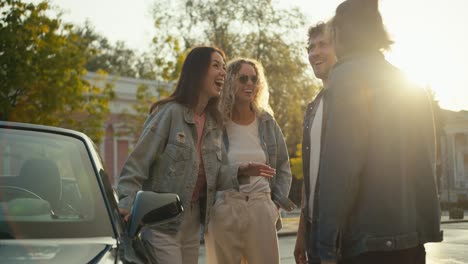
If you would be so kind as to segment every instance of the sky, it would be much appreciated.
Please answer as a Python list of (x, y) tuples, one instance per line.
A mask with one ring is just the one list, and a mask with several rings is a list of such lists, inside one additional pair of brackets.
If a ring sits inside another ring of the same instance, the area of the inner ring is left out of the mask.
[[(468, 30), (464, 27), (468, 26), (468, 0), (380, 0), (380, 10), (386, 27), (395, 43), (391, 51), (385, 55), (389, 61), (407, 73), (408, 77), (420, 84), (425, 86), (429, 85), (435, 92), (442, 108), (453, 110), (468, 110), (468, 49)], [(88, 19), (98, 32), (114, 42), (120, 40), (124, 41), (131, 48), (141, 51), (148, 51), (154, 33), (151, 12), (151, 5), (154, 0), (49, 0), (64, 12), (63, 17), (65, 21), (82, 24)], [(332, 17), (336, 7), (343, 0), (275, 0), (283, 7), (299, 7), (306, 15), (309, 25)], [(307, 33), (307, 26), (303, 32)]]

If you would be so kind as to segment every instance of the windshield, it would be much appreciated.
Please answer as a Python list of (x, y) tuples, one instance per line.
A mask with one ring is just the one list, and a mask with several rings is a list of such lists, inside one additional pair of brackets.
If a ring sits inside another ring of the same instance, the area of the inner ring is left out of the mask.
[(97, 180), (96, 174), (84, 142), (74, 137), (45, 132), (0, 128), (0, 239), (27, 238), (66, 238), (108, 236), (113, 235), (109, 218)]

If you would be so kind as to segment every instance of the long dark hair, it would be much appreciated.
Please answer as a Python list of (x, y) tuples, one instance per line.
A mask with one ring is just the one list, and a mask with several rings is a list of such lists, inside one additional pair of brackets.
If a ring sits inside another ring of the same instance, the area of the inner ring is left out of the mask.
[[(208, 71), (211, 61), (211, 57), (212, 53), (217, 52), (226, 60), (226, 57), (223, 51), (219, 48), (207, 46), (200, 46), (192, 49), (188, 54), (183, 64), (180, 76), (179, 77), (176, 88), (170, 96), (166, 98), (153, 103), (150, 109), (150, 113), (156, 110), (158, 106), (173, 101), (177, 102), (189, 108), (194, 109), (198, 102), (199, 96), (203, 81)], [(221, 115), (217, 106), (220, 98), (216, 97), (210, 99), (206, 107), (206, 111), (214, 117), (218, 124), (221, 124)]]
[[(339, 46), (342, 50), (342, 55), (358, 51), (378, 51), (389, 50), (393, 42), (389, 37), (387, 32), (385, 29), (381, 15), (378, 9), (378, 0), (346, 0), (337, 7), (335, 16), (332, 20), (332, 34), (335, 41), (338, 40), (335, 47)], [(337, 33), (340, 36), (337, 38)]]

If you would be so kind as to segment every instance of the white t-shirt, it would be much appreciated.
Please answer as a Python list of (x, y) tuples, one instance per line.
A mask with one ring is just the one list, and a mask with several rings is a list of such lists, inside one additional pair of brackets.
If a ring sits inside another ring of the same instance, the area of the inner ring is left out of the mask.
[(323, 117), (323, 100), (321, 99), (318, 106), (312, 125), (310, 132), (310, 157), (309, 184), (310, 190), (309, 203), (309, 219), (312, 219), (313, 213), (315, 190), (316, 183), (318, 176), (318, 172), (320, 159), (321, 141), (321, 137)]
[[(229, 164), (238, 164), (244, 162), (253, 162), (266, 163), (266, 158), (264, 150), (262, 149), (258, 132), (258, 121), (256, 117), (253, 122), (248, 125), (240, 125), (233, 122), (229, 121), (226, 127), (229, 143), (228, 158)], [(269, 182), (266, 177), (258, 176), (251, 176), (249, 184), (240, 185), (240, 191), (245, 193), (256, 192), (270, 192)]]

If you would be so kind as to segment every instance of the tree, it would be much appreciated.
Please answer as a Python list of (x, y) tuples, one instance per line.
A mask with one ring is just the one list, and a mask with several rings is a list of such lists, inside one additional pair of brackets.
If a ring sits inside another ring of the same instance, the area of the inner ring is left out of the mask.
[(303, 174), (303, 170), (302, 151), (302, 144), (298, 144), (296, 148), (297, 150), (293, 157), (290, 158), (291, 170), (293, 177), (298, 180), (302, 180), (304, 178)]
[[(184, 0), (170, 1), (156, 0), (153, 14), (155, 21), (156, 35), (153, 40), (157, 58), (156, 63), (161, 70), (160, 74), (164, 80), (171, 81), (176, 79), (180, 71), (180, 66), (185, 53), (191, 47), (204, 44), (217, 46), (224, 50), (230, 59), (238, 56), (249, 57), (259, 60), (264, 65), (270, 89), (270, 103), (275, 113), (275, 117), (281, 127), (286, 138), (290, 153), (295, 153), (296, 147), (301, 141), (302, 133), (302, 118), (306, 103), (312, 99), (317, 90), (312, 79), (306, 74), (308, 66), (305, 60), (306, 54), (303, 48), (305, 44), (306, 32), (297, 32), (304, 24), (304, 16), (298, 9), (288, 10), (279, 9), (269, 0), (250, 1), (246, 0), (233, 1), (227, 0)], [(304, 38), (298, 37), (303, 34)]]
[(103, 132), (102, 126), (108, 110), (107, 104), (112, 94), (111, 86), (104, 89), (90, 86), (83, 78), (86, 73), (85, 67), (87, 56), (87, 51), (81, 38), (73, 32), (73, 25), (61, 22), (60, 16), (54, 17), (48, 17), (51, 10), (47, 1), (43, 1), (37, 4), (23, 2), (19, 0), (7, 0), (0, 3), (0, 118), (4, 120), (33, 123), (66, 127), (76, 129), (86, 133), (98, 143), (101, 139)]
[(117, 41), (115, 45), (111, 44), (107, 38), (97, 33), (92, 25), (87, 21), (84, 26), (75, 29), (74, 33), (78, 35), (82, 39), (82, 43), (87, 52), (88, 58), (85, 67), (88, 71), (95, 72), (101, 70), (113, 75), (138, 78), (138, 72), (136, 66), (138, 62), (137, 55), (135, 51), (127, 47), (123, 41)]
[[(165, 97), (170, 96), (167, 87), (168, 85), (161, 82), (159, 83), (161, 84), (155, 87), (156, 90), (152, 92), (149, 86), (144, 84), (138, 85), (136, 97), (137, 103), (133, 104), (133, 108), (134, 112), (130, 113), (126, 111), (120, 114), (119, 118), (125, 126), (121, 128), (122, 132), (118, 135), (123, 135), (133, 137), (134, 141), (137, 141), (143, 127), (143, 125), (149, 114), (150, 107), (155, 101)], [(155, 96), (156, 93), (159, 96)]]

